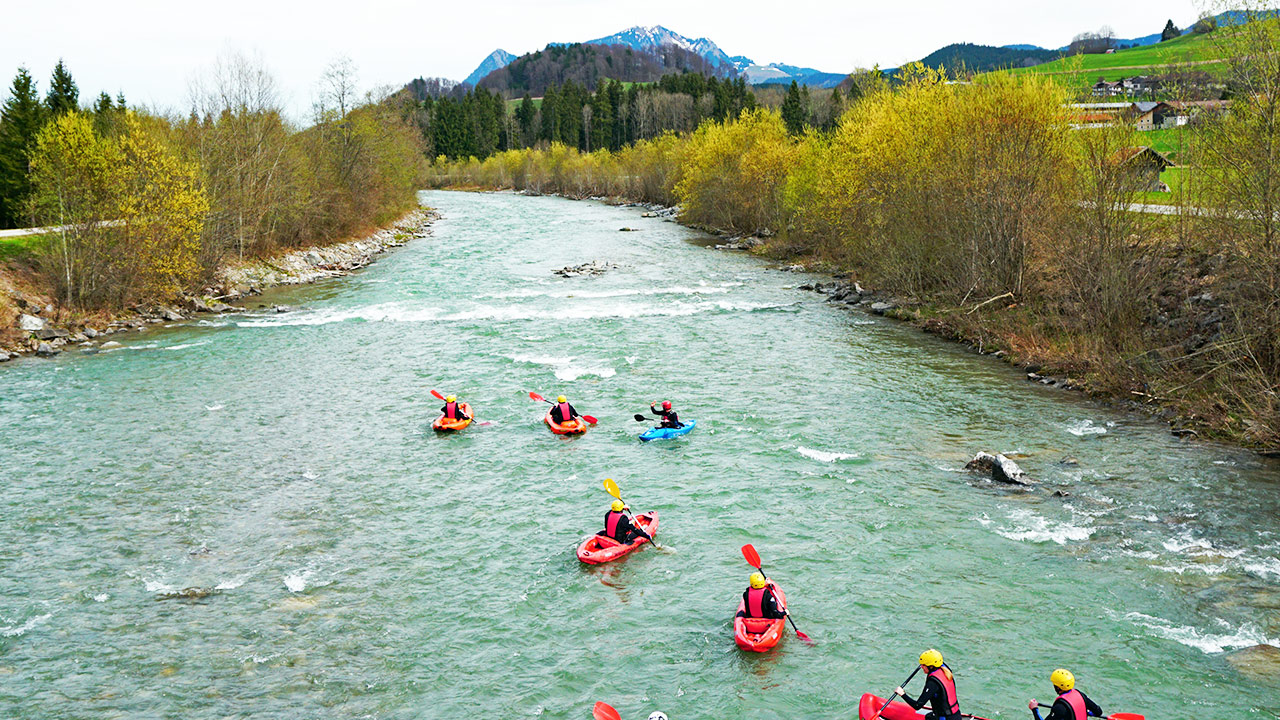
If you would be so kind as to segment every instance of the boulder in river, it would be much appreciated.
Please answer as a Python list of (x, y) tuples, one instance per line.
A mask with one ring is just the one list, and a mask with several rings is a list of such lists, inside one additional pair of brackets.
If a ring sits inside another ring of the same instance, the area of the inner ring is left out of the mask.
[(590, 262), (574, 266), (567, 266), (553, 272), (553, 274), (566, 278), (584, 276), (594, 276), (601, 275), (611, 270), (617, 269), (618, 265), (612, 263), (597, 261)]
[(190, 600), (195, 600), (221, 593), (216, 588), (208, 587), (189, 587), (180, 590), (163, 592), (156, 595), (157, 600), (181, 599)]
[(5, 362), (11, 359), (12, 356), (6, 351), (0, 349), (0, 362)]
[(992, 454), (980, 451), (973, 459), (966, 464), (965, 468), (972, 471), (989, 472), (992, 480), (1003, 483), (1024, 486), (1034, 484), (1034, 480), (1025, 474), (1016, 463), (1002, 454)]
[(1239, 672), (1250, 679), (1280, 685), (1280, 648), (1267, 644), (1260, 644), (1231, 652), (1226, 657), (1227, 661)]
[(880, 301), (878, 302), (873, 302), (870, 309), (874, 314), (883, 315), (887, 312), (896, 308), (896, 306), (892, 303)]
[(37, 356), (46, 357), (52, 357), (60, 354), (61, 350), (54, 346), (46, 342), (42, 342), (38, 344), (35, 352)]

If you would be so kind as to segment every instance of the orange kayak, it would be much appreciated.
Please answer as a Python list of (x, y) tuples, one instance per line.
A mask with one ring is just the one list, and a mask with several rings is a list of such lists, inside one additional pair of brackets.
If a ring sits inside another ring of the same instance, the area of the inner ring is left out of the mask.
[[(609, 562), (620, 558), (632, 552), (648, 541), (645, 537), (638, 537), (630, 543), (624, 544), (606, 536), (592, 535), (582, 542), (577, 551), (577, 556), (580, 561), (587, 564), (599, 564)], [(658, 526), (658, 517), (656, 512), (646, 512), (634, 516), (635, 524), (651, 535), (656, 533)]]
[(552, 417), (549, 410), (543, 419), (553, 433), (564, 435), (585, 433), (587, 429), (587, 423), (581, 418), (574, 418), (567, 422), (562, 424), (555, 422)]
[[(756, 652), (767, 652), (777, 645), (783, 634), (786, 622), (785, 618), (769, 619), (734, 616), (734, 638), (737, 645), (743, 649)], [(787, 598), (781, 588), (766, 578), (766, 580), (776, 596), (781, 609), (785, 611)], [(746, 609), (744, 600), (740, 600), (738, 612), (743, 613)]]
[(439, 432), (446, 432), (462, 430), (468, 426), (472, 421), (473, 416), (470, 404), (464, 402), (460, 404), (460, 408), (463, 413), (468, 416), (468, 419), (458, 419), (454, 420), (446, 419), (443, 414), (432, 423), (432, 429)]

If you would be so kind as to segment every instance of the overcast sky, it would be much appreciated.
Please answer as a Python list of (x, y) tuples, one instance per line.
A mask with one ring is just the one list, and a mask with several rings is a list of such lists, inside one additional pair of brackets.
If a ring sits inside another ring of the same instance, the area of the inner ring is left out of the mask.
[(361, 89), (388, 84), (400, 85), (417, 76), (442, 76), (461, 81), (492, 50), (499, 47), (518, 55), (541, 48), (549, 42), (593, 39), (636, 25), (663, 25), (690, 38), (708, 37), (730, 55), (745, 55), (760, 63), (783, 62), (837, 73), (875, 64), (888, 68), (921, 57), (948, 43), (1065, 45), (1075, 33), (1110, 25), (1121, 39), (1159, 32), (1169, 17), (1182, 27), (1195, 19), (1201, 4), (1191, 0), (1145, 3), (1087, 0), (1054, 1), (932, 0), (889, 2), (794, 0), (759, 2), (656, 0), (605, 3), (582, 0), (484, 0), (468, 2), (381, 0), (317, 0), (285, 3), (268, 0), (218, 0), (199, 2), (144, 0), (6, 0), (0, 32), (0, 67), (5, 95), (18, 65), (30, 68), (43, 94), (57, 58), (64, 58), (86, 100), (101, 91), (122, 92), (133, 102), (177, 110), (186, 109), (189, 81), (226, 51), (257, 53), (282, 87), (287, 105), (300, 115), (309, 107), (318, 76), (332, 59), (346, 54), (357, 64)]

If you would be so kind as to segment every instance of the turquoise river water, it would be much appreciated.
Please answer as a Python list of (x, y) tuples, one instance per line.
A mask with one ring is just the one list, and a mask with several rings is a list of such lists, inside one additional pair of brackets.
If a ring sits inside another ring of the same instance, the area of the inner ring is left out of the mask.
[[(1065, 665), (1105, 711), (1137, 711), (1153, 719), (1277, 717), (1280, 687), (1238, 672), (1230, 653), (1280, 639), (1280, 467), (1240, 451), (1177, 440), (1160, 424), (1024, 381), (1016, 370), (895, 323), (833, 306), (795, 286), (811, 280), (742, 254), (714, 250), (695, 232), (629, 208), (507, 194), (425, 193), (422, 200), (443, 212), (432, 238), (415, 241), (354, 276), (253, 300), (293, 306), (282, 315), (263, 310), (131, 334), (120, 350), (9, 362), (0, 378), (0, 718), (589, 718), (594, 701), (608, 701), (630, 720), (661, 708), (674, 720), (721, 718), (853, 718), (862, 692), (889, 693), (927, 646), (940, 648), (956, 672), (963, 710), (994, 718), (1027, 717), (1027, 698), (1049, 699), (1048, 673)], [(734, 647), (730, 620), (749, 573), (738, 548), (754, 542), (814, 646), (788, 635), (773, 653), (748, 656)], [(572, 553), (608, 510), (602, 478), (615, 477), (634, 510), (658, 510), (665, 552), (648, 547), (612, 566), (582, 567)], [(551, 436), (526, 392), (564, 393), (601, 423), (582, 438)], [(978, 450), (1010, 452), (1041, 484), (1030, 491), (994, 486), (960, 470)], [(665, 397), (699, 428), (682, 440), (642, 445), (632, 414)], [(487, 424), (438, 438), (428, 428), (439, 406), (428, 389), (461, 393)], [(560, 279), (552, 270), (597, 259), (620, 266), (601, 277)], [(214, 590), (198, 600), (165, 597), (189, 586)]]

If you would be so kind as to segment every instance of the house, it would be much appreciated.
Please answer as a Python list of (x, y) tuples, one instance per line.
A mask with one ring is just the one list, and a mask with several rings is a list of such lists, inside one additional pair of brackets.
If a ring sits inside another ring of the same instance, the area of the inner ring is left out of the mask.
[(1168, 104), (1174, 111), (1173, 126), (1179, 126), (1186, 125), (1195, 118), (1208, 114), (1219, 114), (1225, 112), (1230, 106), (1231, 100), (1206, 100), (1204, 101), (1170, 101)]
[(1160, 174), (1173, 164), (1165, 155), (1149, 147), (1141, 146), (1125, 148), (1117, 152), (1113, 160), (1127, 170), (1133, 184), (1132, 190), (1141, 191), (1167, 192), (1169, 188), (1160, 180)]
[(1163, 102), (1136, 102), (1131, 105), (1129, 113), (1133, 119), (1135, 127), (1138, 131), (1148, 131), (1170, 127), (1174, 127), (1177, 123), (1177, 111), (1170, 104)]
[(1157, 78), (1149, 76), (1134, 76), (1120, 81), (1124, 92), (1131, 95), (1147, 95), (1152, 94), (1159, 90), (1162, 82)]
[(1107, 97), (1120, 95), (1124, 93), (1124, 89), (1121, 82), (1109, 82), (1100, 78), (1092, 87), (1092, 95), (1100, 97)]

